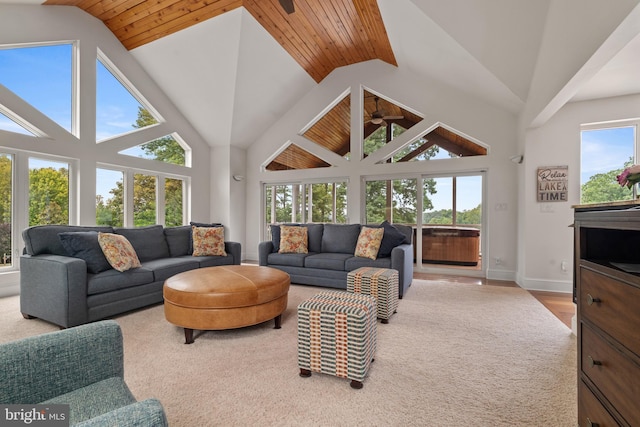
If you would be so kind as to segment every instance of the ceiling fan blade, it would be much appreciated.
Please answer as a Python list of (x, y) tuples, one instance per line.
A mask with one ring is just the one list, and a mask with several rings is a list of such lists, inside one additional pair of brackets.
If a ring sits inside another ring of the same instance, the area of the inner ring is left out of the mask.
[(404, 116), (384, 116), (383, 119), (388, 120), (400, 120), (404, 119)]
[(280, 5), (281, 5), (287, 14), (291, 14), (295, 12), (293, 0), (279, 0)]

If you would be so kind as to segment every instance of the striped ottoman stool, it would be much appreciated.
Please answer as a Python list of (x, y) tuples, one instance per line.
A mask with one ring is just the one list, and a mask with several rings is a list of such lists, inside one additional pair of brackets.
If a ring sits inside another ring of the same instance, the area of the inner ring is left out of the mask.
[(351, 379), (351, 387), (360, 389), (374, 357), (377, 343), (376, 300), (372, 296), (341, 291), (323, 291), (298, 305), (298, 365), (300, 369), (300, 376), (305, 377), (311, 376), (312, 371)]
[(392, 314), (396, 312), (398, 307), (399, 284), (398, 271), (393, 269), (366, 267), (362, 267), (348, 273), (347, 280), (347, 292), (360, 293), (374, 296), (377, 300), (377, 317), (381, 319), (381, 322), (387, 324)]

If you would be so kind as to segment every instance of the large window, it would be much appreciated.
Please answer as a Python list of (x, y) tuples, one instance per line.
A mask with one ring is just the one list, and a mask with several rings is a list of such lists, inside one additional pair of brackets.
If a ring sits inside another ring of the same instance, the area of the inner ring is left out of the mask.
[(371, 224), (378, 224), (385, 220), (391, 223), (408, 224), (416, 224), (417, 220), (417, 179), (399, 179), (397, 180), (371, 180), (366, 182), (365, 190), (366, 198), (366, 223)]
[(636, 138), (637, 124), (630, 122), (624, 126), (584, 126), (581, 132), (581, 160), (580, 183), (581, 188), (580, 203), (583, 204), (627, 200), (634, 198), (638, 190), (634, 188), (621, 187), (615, 177), (620, 174), (624, 168), (635, 163), (638, 150)]

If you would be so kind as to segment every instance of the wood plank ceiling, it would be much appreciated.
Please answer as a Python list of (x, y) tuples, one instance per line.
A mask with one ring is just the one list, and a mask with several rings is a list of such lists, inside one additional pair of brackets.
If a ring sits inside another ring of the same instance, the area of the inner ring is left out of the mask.
[(316, 82), (320, 82), (335, 68), (373, 59), (379, 59), (393, 65), (397, 65), (376, 0), (316, 0), (294, 1), (295, 12), (291, 14), (286, 13), (278, 0), (46, 0), (44, 5), (63, 5), (76, 6), (104, 22), (125, 47), (130, 50), (242, 6), (270, 33)]
[[(376, 0), (293, 0), (295, 11), (290, 14), (286, 13), (279, 0), (47, 0), (42, 4), (76, 6), (102, 21), (127, 49), (131, 50), (242, 6), (267, 30), (314, 80), (319, 83), (336, 68), (377, 58), (392, 65), (398, 66)], [(348, 97), (309, 130), (305, 136), (324, 145), (330, 150), (341, 155), (349, 153), (350, 136), (349, 102)], [(382, 125), (371, 122), (373, 114), (382, 109), (386, 115), (403, 117), (394, 121), (407, 129), (422, 119), (416, 115), (380, 98), (378, 107), (373, 96), (366, 92), (364, 102), (365, 117), (363, 118), (365, 138)], [(280, 155), (273, 169), (299, 169), (330, 166), (320, 159), (292, 146), (287, 152)], [(455, 140), (456, 134), (438, 136), (456, 146), (475, 146), (472, 142)]]

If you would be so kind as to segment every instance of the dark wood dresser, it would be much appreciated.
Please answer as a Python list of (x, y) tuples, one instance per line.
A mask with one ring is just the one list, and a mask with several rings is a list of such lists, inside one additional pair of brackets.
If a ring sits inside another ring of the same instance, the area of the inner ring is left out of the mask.
[(578, 354), (578, 424), (583, 427), (628, 426), (640, 426), (640, 203), (633, 202), (601, 205), (589, 205), (575, 206), (574, 225), (575, 234), (574, 299), (577, 304)]

